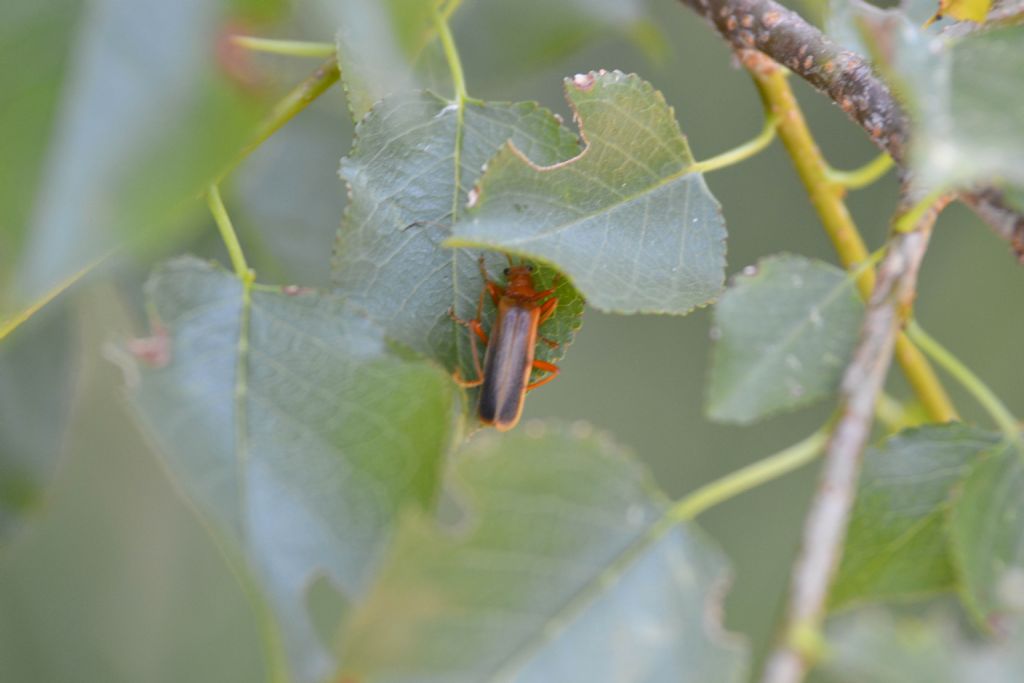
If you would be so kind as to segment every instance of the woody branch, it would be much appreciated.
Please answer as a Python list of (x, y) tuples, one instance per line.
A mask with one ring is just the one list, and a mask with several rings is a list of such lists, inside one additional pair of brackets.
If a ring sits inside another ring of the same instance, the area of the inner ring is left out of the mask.
[[(796, 13), (771, 0), (679, 0), (684, 4), (703, 16), (734, 49), (759, 51), (788, 68), (842, 108), (852, 120), (865, 130), (875, 144), (889, 153), (898, 164), (905, 164), (909, 132), (908, 119), (891, 91), (862, 56), (842, 48)], [(1003, 239), (1009, 242), (1019, 260), (1024, 263), (1024, 216), (1006, 203), (1000, 191), (994, 188), (985, 188), (977, 191), (963, 193), (960, 198)], [(997, 8), (993, 15), (1000, 21), (1005, 21)], [(1021, 16), (1018, 10), (1012, 17)]]

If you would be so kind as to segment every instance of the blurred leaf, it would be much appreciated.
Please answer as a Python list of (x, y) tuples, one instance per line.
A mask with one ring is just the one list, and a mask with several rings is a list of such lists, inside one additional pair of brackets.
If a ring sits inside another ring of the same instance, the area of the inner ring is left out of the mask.
[[(961, 493), (952, 510), (950, 528), (953, 556), (960, 578), (961, 597), (976, 618), (985, 623), (1005, 610), (1008, 602), (1007, 590), (1024, 591), (1024, 534), (1024, 453), (1019, 444), (1003, 443), (994, 447), (974, 465), (962, 486)], [(1016, 601), (1024, 604), (1024, 598)]]
[(157, 325), (164, 326), (163, 354), (149, 354), (156, 367), (146, 370), (132, 399), (173, 474), (234, 550), (245, 559), (275, 613), (295, 680), (316, 682), (333, 671), (333, 663), (317, 636), (306, 606), (306, 589), (318, 575), (326, 576), (347, 600), (355, 599), (365, 588), (398, 513), (410, 503), (426, 504), (434, 499), (442, 456), (450, 440), (452, 388), (446, 375), (426, 362), (404, 359), (388, 349), (379, 331), (337, 299), (309, 294), (290, 295), (256, 288), (247, 307), (238, 279), (194, 259), (179, 259), (157, 270), (147, 288)]
[(973, 639), (946, 614), (932, 614), (924, 618), (896, 618), (877, 609), (870, 609), (837, 619), (829, 628), (830, 657), (823, 666), (830, 681), (849, 683), (1017, 683), (1024, 679), (1024, 633), (1019, 622), (1012, 624), (1005, 635), (994, 642), (979, 642)]
[(1024, 26), (996, 28), (952, 40), (928, 36), (903, 15), (894, 11), (876, 12), (854, 13), (877, 64), (896, 88), (909, 109), (913, 124), (910, 160), (917, 182), (928, 188), (941, 186), (962, 187), (980, 183), (1005, 183), (1024, 186), (1024, 129), (1018, 124), (1024, 117)]
[(0, 321), (16, 304), (10, 300), (9, 286), (28, 229), (33, 197), (43, 166), (45, 149), (59, 104), (63, 76), (74, 45), (73, 35), (82, 12), (83, 0), (8, 0), (4, 3), (3, 20), (0, 24), (0, 92), (5, 93), (0, 103), (0, 127), (4, 132), (4, 141), (0, 148), (0, 294)]
[(719, 206), (699, 174), (687, 171), (694, 160), (671, 110), (659, 92), (637, 76), (613, 72), (594, 72), (566, 81), (567, 97), (576, 114), (586, 146), (577, 158), (552, 166), (509, 143), (488, 164), (477, 186), (468, 220), (456, 223), (450, 245), (503, 249), (549, 263), (566, 273), (591, 305), (606, 312), (683, 314), (710, 301), (720, 291), (724, 279), (725, 229)]
[[(828, 0), (827, 16), (825, 22), (825, 28), (828, 36), (843, 47), (866, 57), (871, 57), (869, 46), (865, 44), (861, 31), (860, 21), (883, 22), (888, 12), (897, 12), (898, 10), (883, 10), (863, 0)], [(934, 0), (926, 0), (931, 4)]]
[[(84, 12), (50, 0), (38, 7), (35, 0), (16, 0), (12, 23), (5, 17), (0, 50), (10, 64), (16, 64), (13, 89), (24, 96), (5, 112), (4, 130), (27, 132), (13, 148), (12, 163), (27, 166), (26, 178), (17, 180), (13, 214), (4, 207), (3, 221), (19, 221), (9, 230), (28, 234), (11, 241), (23, 244), (15, 291), (5, 307), (18, 307), (36, 298), (115, 247), (159, 238), (184, 225), (190, 208), (201, 206), (197, 199), (203, 187), (240, 148), (268, 104), (248, 78), (244, 56), (224, 49), (223, 36), (227, 23), (268, 9), (265, 0), (186, 0), (170, 3), (159, 0), (96, 0)], [(74, 47), (69, 54), (62, 47), (70, 42)], [(64, 13), (78, 21), (69, 26)]]
[(839, 608), (856, 601), (915, 596), (956, 588), (957, 580), (951, 562), (946, 526), (954, 491), (979, 456), (998, 442), (998, 436), (961, 424), (952, 423), (922, 427), (901, 432), (866, 453), (840, 568), (830, 594), (831, 608)]
[(935, 35), (951, 21), (940, 19), (926, 25), (934, 17), (937, 4), (937, 0), (902, 0), (897, 7), (882, 9), (863, 0), (820, 0), (828, 5), (825, 26), (827, 32), (830, 37), (845, 48), (867, 57), (873, 57), (871, 42), (865, 44), (864, 25), (871, 26), (882, 24), (887, 21), (904, 21), (910, 31), (919, 31), (923, 34)]
[(76, 317), (76, 345), (84, 351), (76, 365), (76, 399), (59, 472), (46, 496), (46, 511), (18, 535), (0, 560), (0, 681), (11, 683), (263, 683), (268, 681), (256, 615), (206, 528), (177, 492), (135, 428), (122, 398), (116, 369), (100, 357), (99, 348), (110, 339), (112, 298), (108, 289), (103, 298), (91, 291), (99, 305), (89, 307)]
[(664, 531), (665, 501), (633, 458), (603, 436), (592, 436), (589, 429), (534, 424), (503, 436), (487, 434), (466, 446), (454, 461), (452, 496), (463, 506), (463, 519), (445, 528), (422, 514), (405, 518), (378, 584), (354, 616), (344, 642), (346, 669), (373, 682), (476, 681), (621, 681), (727, 683), (741, 680), (745, 667), (745, 647), (722, 632), (718, 619), (724, 573), (723, 560), (694, 527), (683, 525)]
[(641, 0), (521, 0), (512, 4), (504, 0), (474, 0), (466, 3), (452, 18), (460, 52), (470, 57), (465, 63), (471, 91), (476, 83), (488, 89), (495, 83), (504, 83), (540, 69), (548, 68), (599, 39), (626, 37), (655, 61), (667, 53), (667, 42), (658, 24), (653, 21), (648, 1)]
[[(397, 340), (453, 369), (458, 361), (466, 378), (475, 376), (470, 354), (471, 334), (451, 320), (447, 312), (453, 308), (461, 319), (473, 318), (484, 287), (477, 262), (482, 252), (440, 247), (452, 228), (453, 212), (461, 211), (467, 198), (464, 188), (505, 141), (511, 139), (546, 163), (555, 163), (578, 152), (576, 141), (549, 112), (533, 103), (466, 103), (461, 126), (456, 106), (427, 92), (393, 97), (381, 103), (358, 125), (353, 152), (342, 161), (341, 174), (349, 185), (350, 202), (337, 240), (334, 273), (338, 291), (366, 309)], [(555, 315), (541, 329), (541, 333), (563, 345), (558, 350), (539, 344), (536, 357), (553, 362), (560, 358), (580, 323), (583, 305), (579, 296), (564, 279), (558, 288), (559, 305)], [(508, 264), (504, 257), (493, 253), (487, 259), (491, 274), (498, 272)], [(553, 270), (543, 269), (534, 277), (538, 287), (551, 285)]]
[(419, 67), (434, 54), (426, 49), (436, 34), (434, 18), (435, 7), (444, 15), (454, 11), (461, 0), (300, 0), (299, 10), (311, 13), (336, 36), (339, 63), (353, 120), (359, 121), (378, 102), (388, 96), (429, 85), (429, 78), (425, 81)]
[[(252, 267), (266, 279), (273, 273), (274, 280), (316, 287), (326, 287), (330, 280), (330, 252), (345, 205), (345, 192), (337, 177), (338, 160), (343, 154), (351, 125), (339, 97), (336, 101), (315, 103), (257, 149), (233, 175), (233, 191), (229, 211), (240, 229)], [(261, 255), (252, 245), (256, 235), (265, 252)], [(261, 263), (264, 254), (269, 263)]]
[(797, 256), (782, 255), (768, 258), (737, 276), (714, 310), (713, 334), (714, 344), (707, 407), (709, 417), (721, 421), (747, 423), (774, 413), (806, 405), (831, 394), (837, 389), (844, 368), (853, 352), (864, 307), (856, 292), (854, 279), (845, 272), (831, 265)]
[(932, 149), (924, 156), (919, 165), (943, 160), (946, 153), (941, 136), (952, 135), (945, 142), (953, 146), (958, 168), (954, 178), (962, 178), (961, 182), (988, 180), (1004, 180), (1019, 186), (1024, 185), (1024, 130), (1020, 124), (1024, 116), (1024, 27), (1019, 26), (978, 33), (951, 45), (952, 68), (948, 116), (934, 122), (930, 117), (924, 122), (931, 145), (940, 145), (938, 151)]
[(61, 453), (71, 401), (75, 332), (72, 315), (63, 307), (56, 307), (26, 323), (0, 345), (0, 548), (20, 523), (40, 506)]

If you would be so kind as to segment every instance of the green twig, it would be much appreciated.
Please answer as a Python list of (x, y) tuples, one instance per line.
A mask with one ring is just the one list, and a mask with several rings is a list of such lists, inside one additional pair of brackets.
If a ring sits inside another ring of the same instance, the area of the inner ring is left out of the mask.
[(0, 340), (4, 339), (30, 318), (111, 256), (118, 248), (114, 248), (100, 256), (68, 276), (23, 308), (15, 312), (8, 317), (0, 319)]
[[(340, 76), (337, 61), (333, 57), (326, 61), (311, 75), (284, 97), (273, 109), (270, 116), (253, 139), (216, 178), (207, 198), (223, 238), (225, 224), (234, 242), (235, 252), (231, 257), (237, 273), (247, 273), (248, 269), (227, 215), (223, 208), (216, 186), (230, 170), (330, 87)], [(0, 339), (4, 338), (57, 296), (112, 254), (113, 250), (97, 259), (67, 278), (30, 305), (9, 318), (0, 320)], [(242, 272), (235, 260), (236, 256), (241, 257)], [(241, 38), (243, 43), (250, 37), (236, 36), (236, 42)], [(232, 249), (227, 237), (224, 237), (230, 253)], [(269, 42), (286, 43), (290, 41), (265, 41)], [(333, 55), (334, 49), (332, 45), (329, 54)], [(215, 203), (219, 205), (219, 210), (214, 208)], [(255, 42), (261, 39), (250, 38)]]
[(289, 121), (306, 108), (340, 78), (340, 72), (337, 60), (332, 57), (321, 64), (316, 70), (275, 105), (268, 118), (251, 141), (246, 145), (228, 168), (224, 170), (218, 180)]
[(251, 284), (254, 276), (248, 266), (238, 238), (224, 205), (217, 185), (213, 183), (207, 191), (207, 202), (229, 255), (235, 274), (245, 283)]
[(895, 165), (892, 157), (887, 153), (883, 152), (873, 160), (857, 169), (846, 171), (838, 170), (830, 167), (826, 168), (826, 176), (831, 183), (851, 190), (864, 188), (872, 184), (884, 176)]
[(454, 103), (456, 107), (456, 133), (454, 143), (454, 187), (451, 216), (453, 221), (458, 217), (459, 201), (459, 195), (461, 184), (461, 157), (463, 142), (463, 132), (465, 108), (468, 99), (463, 67), (452, 35), (445, 16), (435, 8), (434, 15), (434, 20), (436, 28), (451, 75), (454, 89)]
[(463, 67), (452, 35), (446, 19), (446, 15), (435, 9), (434, 16), (435, 24), (445, 57), (451, 73), (455, 92), (453, 100), (461, 106), (468, 98)]
[(749, 141), (733, 149), (705, 160), (693, 163), (687, 168), (687, 172), (704, 173), (720, 169), (738, 163), (755, 155), (769, 146), (776, 136), (777, 120), (774, 115), (769, 114), (765, 119), (762, 131), (755, 137)]
[(902, 403), (885, 392), (881, 392), (876, 402), (875, 409), (875, 417), (891, 432), (897, 432), (907, 426), (906, 419), (906, 412)]
[(933, 209), (936, 204), (944, 195), (948, 194), (948, 190), (940, 187), (933, 190), (926, 195), (919, 201), (897, 217), (894, 223), (893, 228), (896, 233), (902, 233), (911, 232), (917, 229), (920, 222), (927, 212)]
[[(602, 572), (595, 576), (564, 605), (560, 607), (556, 616), (550, 620), (538, 638), (546, 642), (550, 633), (558, 632), (558, 626), (567, 623), (594, 602), (595, 595), (604, 593), (619, 580), (660, 540), (668, 534), (679, 524), (687, 521), (710, 508), (735, 496), (787, 473), (808, 462), (821, 451), (826, 440), (831, 421), (811, 437), (761, 461), (732, 473), (699, 489), (668, 508), (642, 535), (606, 564)], [(510, 659), (492, 676), (490, 680), (505, 680), (520, 669), (522, 660), (516, 657)]]
[(668, 525), (692, 519), (709, 508), (788, 473), (814, 460), (822, 451), (827, 442), (832, 425), (831, 421), (807, 438), (777, 453), (727, 475), (696, 490), (673, 505), (665, 515)]
[[(753, 78), (767, 109), (777, 116), (779, 137), (789, 154), (843, 266), (848, 269), (863, 262), (868, 256), (866, 245), (843, 200), (843, 189), (828, 180), (828, 167), (809, 129), (793, 92), (786, 80), (786, 72), (775, 63), (755, 53), (749, 53), (744, 63)], [(904, 335), (900, 333), (896, 342), (896, 356), (905, 375), (919, 400), (934, 421), (944, 422), (956, 419), (955, 408), (927, 360)], [(858, 290), (867, 302), (875, 286), (875, 271), (867, 268), (857, 278)]]
[(231, 37), (232, 42), (241, 47), (254, 51), (296, 57), (312, 57), (321, 58), (333, 56), (337, 48), (331, 43), (291, 40), (270, 39), (252, 36), (235, 35)]
[(911, 321), (906, 328), (907, 333), (911, 340), (929, 356), (936, 364), (944, 369), (970, 393), (986, 411), (1006, 438), (1013, 440), (1020, 440), (1020, 427), (1016, 418), (992, 390), (972, 371), (947, 349), (927, 333), (915, 321)]

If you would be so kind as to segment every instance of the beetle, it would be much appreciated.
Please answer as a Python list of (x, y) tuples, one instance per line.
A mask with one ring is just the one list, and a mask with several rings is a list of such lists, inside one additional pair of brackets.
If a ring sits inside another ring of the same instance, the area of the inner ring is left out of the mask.
[[(506, 431), (514, 427), (520, 419), (526, 393), (553, 380), (561, 372), (557, 365), (535, 358), (535, 347), (538, 340), (538, 327), (553, 315), (558, 303), (554, 287), (539, 291), (534, 286), (532, 264), (512, 264), (503, 271), (507, 284), (504, 288), (488, 278), (483, 258), (479, 262), (484, 284), (478, 304), (476, 317), (470, 321), (460, 320), (451, 309), (448, 314), (455, 322), (466, 327), (486, 345), (482, 368), (475, 338), (471, 337), (472, 355), (477, 378), (472, 380), (463, 379), (457, 368), (454, 374), (455, 381), (463, 387), (480, 387), (477, 413), (482, 423), (493, 426), (500, 431)], [(497, 314), (489, 335), (484, 331), (481, 322), (484, 297), (489, 293), (497, 309)], [(533, 368), (550, 373), (536, 381), (529, 382)], [(553, 348), (559, 346), (556, 342), (540, 337), (541, 341)]]

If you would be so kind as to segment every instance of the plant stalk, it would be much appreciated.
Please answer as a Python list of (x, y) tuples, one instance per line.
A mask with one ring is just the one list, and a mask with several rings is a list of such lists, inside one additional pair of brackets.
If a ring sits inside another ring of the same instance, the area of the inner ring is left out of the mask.
[[(868, 251), (843, 199), (843, 188), (837, 186), (829, 177), (829, 168), (815, 142), (781, 67), (759, 53), (749, 52), (743, 55), (745, 65), (752, 76), (765, 105), (777, 117), (779, 136), (793, 161), (798, 174), (843, 266), (849, 270), (868, 258)], [(905, 334), (900, 333), (896, 341), (895, 354), (903, 372), (930, 418), (938, 423), (957, 419), (956, 410), (931, 365)], [(857, 279), (858, 290), (867, 301), (875, 285), (875, 269), (866, 269)]]
[(779, 640), (766, 662), (762, 683), (800, 683), (821, 655), (821, 630), (832, 580), (842, 556), (864, 450), (871, 433), (875, 410), (893, 356), (897, 334), (903, 322), (903, 312), (915, 294), (918, 273), (929, 241), (934, 220), (945, 201), (927, 205), (913, 231), (893, 232), (869, 302), (856, 349), (843, 377), (839, 394), (839, 417), (826, 451), (818, 488), (805, 518), (800, 551), (792, 569), (785, 617)]

